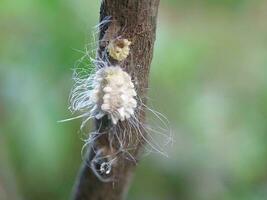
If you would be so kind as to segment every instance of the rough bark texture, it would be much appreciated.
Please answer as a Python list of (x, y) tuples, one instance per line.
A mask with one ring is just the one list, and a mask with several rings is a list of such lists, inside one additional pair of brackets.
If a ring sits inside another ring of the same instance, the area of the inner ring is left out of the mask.
[[(111, 58), (108, 58), (112, 64), (118, 64), (131, 75), (137, 91), (138, 96), (145, 102), (146, 90), (148, 83), (149, 70), (152, 58), (155, 38), (157, 12), (158, 8), (159, 0), (103, 0), (100, 12), (100, 22), (110, 16), (112, 21), (100, 27), (98, 58), (105, 59), (103, 53), (107, 45), (109, 40), (119, 37), (125, 38), (132, 41), (131, 49), (131, 53), (125, 61), (119, 63)], [(84, 163), (78, 176), (73, 195), (73, 199), (78, 200), (117, 200), (124, 199), (127, 193), (132, 174), (136, 164), (132, 161), (127, 160), (122, 155), (117, 158), (116, 165), (112, 166), (112, 176), (117, 180), (114, 182), (104, 182), (99, 180), (88, 166), (95, 155), (95, 149), (104, 148), (107, 152), (112, 151), (118, 147), (116, 139), (112, 144), (112, 150), (110, 147), (109, 134), (105, 134), (99, 138), (97, 142), (88, 149), (87, 164)], [(109, 120), (106, 117), (100, 120), (96, 120), (95, 125), (95, 129), (102, 133), (111, 133), (112, 131)], [(136, 148), (130, 153), (137, 158), (144, 142), (136, 139), (134, 140), (125, 141), (129, 143), (134, 141), (137, 142)], [(134, 131), (127, 122), (119, 122), (117, 131), (121, 132), (126, 131)], [(140, 121), (145, 121), (144, 109), (139, 109), (137, 116)], [(126, 146), (132, 146), (130, 144)]]

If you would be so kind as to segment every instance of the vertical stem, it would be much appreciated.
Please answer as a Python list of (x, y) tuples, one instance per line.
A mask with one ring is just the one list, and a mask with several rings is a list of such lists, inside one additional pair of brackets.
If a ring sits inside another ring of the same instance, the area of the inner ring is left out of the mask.
[[(138, 96), (145, 102), (146, 90), (148, 83), (149, 70), (153, 54), (153, 48), (155, 39), (157, 12), (158, 10), (159, 0), (103, 0), (100, 11), (100, 22), (109, 17), (111, 18), (111, 22), (100, 27), (99, 39), (100, 39), (98, 55), (99, 58), (104, 59), (103, 53), (107, 44), (105, 41), (109, 41), (117, 37), (125, 38), (132, 41), (131, 52), (127, 59), (121, 63), (117, 63), (117, 61), (110, 61), (113, 65), (118, 64), (126, 71), (130, 74), (135, 85)], [(108, 136), (110, 134), (104, 134), (99, 140), (88, 149), (87, 164), (83, 163), (74, 188), (73, 199), (78, 200), (119, 200), (124, 198), (127, 193), (132, 174), (136, 164), (121, 157), (117, 157), (117, 164), (112, 170), (113, 176), (116, 176), (116, 182), (106, 182), (100, 181), (88, 166), (91, 162), (95, 154), (93, 147), (110, 149), (110, 142)], [(95, 121), (96, 129), (100, 132), (105, 132), (110, 133), (111, 131), (108, 119), (104, 117), (103, 119)], [(129, 128), (126, 123), (121, 122), (118, 124), (120, 133), (131, 131), (132, 136), (135, 130)], [(138, 109), (137, 117), (143, 123), (145, 119), (144, 109)], [(132, 153), (137, 157), (142, 147), (141, 141), (138, 146)], [(126, 141), (130, 143), (132, 141)]]

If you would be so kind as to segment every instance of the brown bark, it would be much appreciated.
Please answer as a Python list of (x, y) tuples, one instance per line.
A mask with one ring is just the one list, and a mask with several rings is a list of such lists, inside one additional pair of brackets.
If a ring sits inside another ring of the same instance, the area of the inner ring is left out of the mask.
[[(138, 96), (145, 102), (146, 90), (148, 83), (149, 70), (152, 58), (155, 38), (157, 12), (158, 8), (159, 0), (103, 0), (100, 11), (100, 22), (110, 16), (112, 21), (100, 27), (99, 40), (100, 38), (98, 57), (102, 59), (107, 59), (103, 57), (107, 42), (117, 37), (125, 38), (132, 41), (131, 49), (131, 53), (125, 61), (118, 63), (114, 60), (108, 58), (112, 64), (118, 64), (131, 75), (137, 91)], [(112, 166), (112, 176), (117, 180), (114, 182), (104, 182), (99, 180), (88, 166), (95, 155), (95, 149), (103, 148), (108, 152), (118, 147), (118, 141), (114, 140), (110, 148), (111, 141), (109, 136), (113, 130), (107, 117), (104, 118), (95, 122), (95, 129), (102, 133), (109, 133), (102, 136), (88, 149), (87, 164), (83, 164), (74, 189), (73, 199), (78, 200), (119, 200), (125, 198), (136, 163), (125, 159), (125, 155), (122, 155), (117, 158), (116, 165)], [(144, 143), (136, 138), (126, 141), (126, 146), (131, 146), (131, 143), (137, 143), (136, 148), (130, 153), (137, 158)], [(131, 131), (133, 135), (138, 135), (137, 131), (131, 128), (127, 122), (119, 122), (116, 130), (120, 135), (124, 131)], [(140, 121), (144, 122), (145, 118), (144, 109), (139, 108), (137, 116)]]

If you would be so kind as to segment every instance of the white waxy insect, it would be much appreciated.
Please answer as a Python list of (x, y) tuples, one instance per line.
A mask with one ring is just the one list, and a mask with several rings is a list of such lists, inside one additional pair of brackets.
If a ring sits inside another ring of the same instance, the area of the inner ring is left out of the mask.
[(93, 88), (89, 101), (94, 105), (91, 111), (91, 115), (98, 119), (99, 119), (106, 115), (111, 119), (113, 124), (117, 124), (119, 120), (123, 121), (130, 118), (134, 113), (135, 107), (136, 109), (137, 103), (135, 96), (137, 95), (133, 84), (130, 75), (124, 71), (118, 66), (109, 66), (111, 67), (100, 68), (96, 73), (93, 82)]

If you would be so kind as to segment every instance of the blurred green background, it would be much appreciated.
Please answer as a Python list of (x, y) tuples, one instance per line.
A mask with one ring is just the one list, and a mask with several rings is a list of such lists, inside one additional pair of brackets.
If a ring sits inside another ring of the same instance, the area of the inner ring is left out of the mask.
[[(169, 148), (169, 159), (155, 153), (145, 157), (138, 167), (133, 184), (130, 190), (128, 200), (267, 200), (267, 39), (267, 0), (161, 0), (154, 58), (151, 70), (149, 95), (156, 109), (169, 117), (174, 134), (174, 145)], [(83, 144), (79, 130), (80, 120), (67, 123), (56, 122), (71, 115), (67, 109), (69, 92), (72, 85), (71, 75), (74, 64), (82, 55), (78, 50), (83, 50), (85, 45), (91, 41), (92, 28), (98, 21), (99, 0), (0, 0), (0, 190), (0, 200), (67, 200), (82, 159), (80, 153)]]

